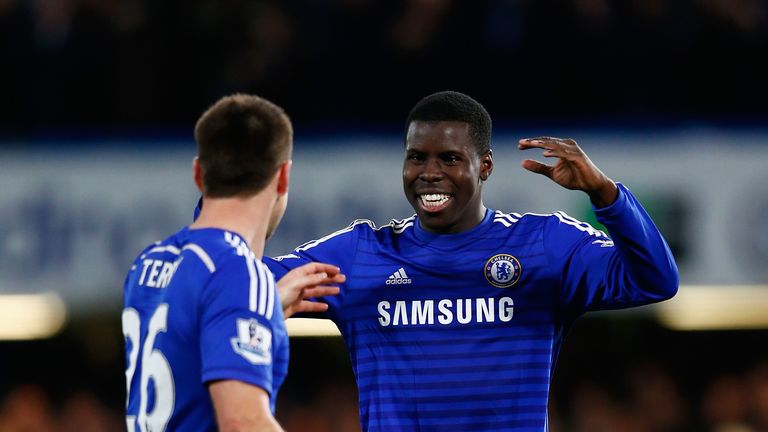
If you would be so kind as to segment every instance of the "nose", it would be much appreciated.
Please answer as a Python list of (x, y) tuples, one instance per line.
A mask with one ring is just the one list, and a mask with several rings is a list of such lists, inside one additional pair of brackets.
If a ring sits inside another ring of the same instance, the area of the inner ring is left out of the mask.
[(423, 167), (423, 169), (419, 175), (419, 179), (426, 182), (435, 182), (439, 181), (443, 179), (443, 175), (442, 168), (440, 161), (431, 158), (426, 161)]

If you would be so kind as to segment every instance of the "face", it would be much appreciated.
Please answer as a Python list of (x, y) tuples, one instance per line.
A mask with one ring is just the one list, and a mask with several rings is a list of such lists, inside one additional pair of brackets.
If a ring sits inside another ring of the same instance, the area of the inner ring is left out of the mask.
[(407, 133), (404, 165), (403, 166), (403, 186), (406, 197), (416, 212), (424, 229), (437, 233), (457, 233), (471, 229), (482, 221), (485, 213), (485, 208), (482, 202), (482, 184), (489, 176), (492, 170), (492, 158), (490, 153), (478, 156), (474, 141), (470, 135), (469, 124), (462, 122), (435, 122), (413, 121), (410, 125)]

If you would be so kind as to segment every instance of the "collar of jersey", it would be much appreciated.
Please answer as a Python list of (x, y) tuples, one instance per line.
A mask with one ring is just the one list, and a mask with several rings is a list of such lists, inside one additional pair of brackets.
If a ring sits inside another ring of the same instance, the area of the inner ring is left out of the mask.
[(243, 245), (249, 246), (244, 237), (235, 231), (227, 230), (220, 228), (213, 227), (197, 228), (190, 228), (189, 226), (185, 226), (179, 231), (187, 237), (194, 235), (211, 236), (219, 236), (226, 232), (228, 232), (234, 236), (238, 237)]
[(418, 240), (431, 246), (442, 246), (454, 248), (459, 244), (469, 239), (473, 240), (479, 235), (490, 229), (493, 224), (493, 217), (494, 211), (490, 209), (486, 209), (485, 215), (482, 221), (474, 227), (466, 231), (452, 234), (445, 234), (433, 233), (425, 230), (421, 227), (419, 218), (417, 217), (414, 224), (414, 237)]

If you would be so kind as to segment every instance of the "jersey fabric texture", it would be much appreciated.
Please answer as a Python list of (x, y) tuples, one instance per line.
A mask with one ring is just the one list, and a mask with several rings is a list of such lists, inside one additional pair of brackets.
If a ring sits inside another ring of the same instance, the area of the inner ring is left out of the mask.
[(598, 220), (606, 226), (612, 237), (562, 213), (544, 215), (508, 213), (488, 210), (481, 224), (460, 234), (437, 235), (424, 230), (416, 216), (377, 228), (369, 221), (357, 221), (345, 229), (298, 247), (292, 254), (265, 261), (278, 277), (290, 269), (312, 260), (335, 264), (348, 276), (339, 296), (322, 299), (330, 306), (325, 315), (337, 324), (347, 345), (358, 386), (361, 419), (363, 431), (546, 431), (549, 387), (558, 351), (569, 327), (584, 311), (623, 308), (664, 300), (676, 294), (678, 271), (665, 241), (637, 200), (620, 184), (618, 200), (608, 207), (595, 210)]
[(285, 377), (288, 366), (288, 340), (282, 311), (273, 276), (267, 267), (255, 257), (244, 239), (237, 234), (215, 228), (191, 229), (185, 227), (170, 237), (147, 248), (136, 260), (126, 278), (124, 295), (123, 328), (126, 340), (127, 424), (129, 431), (201, 431), (216, 430), (215, 413), (206, 383), (217, 380), (237, 380), (258, 386), (269, 392), (273, 414), (277, 392)]

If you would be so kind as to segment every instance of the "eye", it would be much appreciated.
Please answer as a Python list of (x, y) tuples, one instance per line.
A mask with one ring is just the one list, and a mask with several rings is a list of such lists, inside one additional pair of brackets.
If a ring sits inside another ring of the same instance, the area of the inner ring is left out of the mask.
[(413, 152), (415, 153), (408, 153), (406, 157), (407, 160), (412, 161), (422, 161), (424, 160), (424, 156), (420, 153), (417, 153)]
[(443, 160), (447, 163), (452, 164), (456, 163), (460, 161), (460, 159), (457, 155), (453, 154), (443, 155)]

